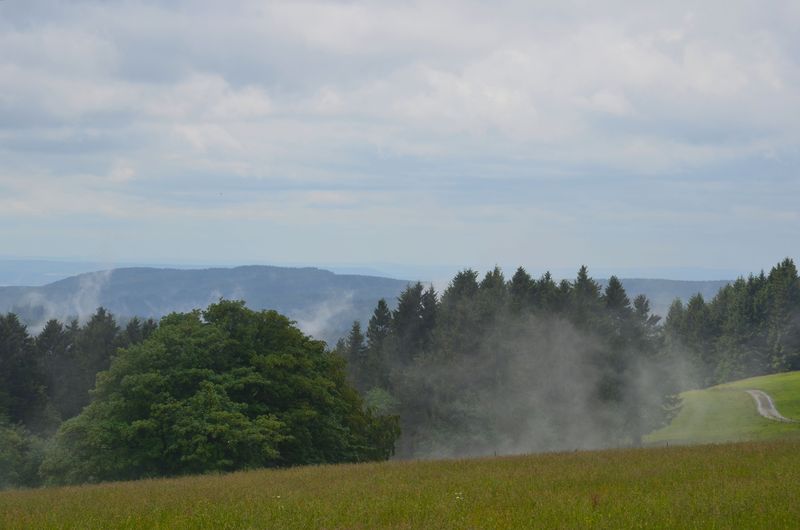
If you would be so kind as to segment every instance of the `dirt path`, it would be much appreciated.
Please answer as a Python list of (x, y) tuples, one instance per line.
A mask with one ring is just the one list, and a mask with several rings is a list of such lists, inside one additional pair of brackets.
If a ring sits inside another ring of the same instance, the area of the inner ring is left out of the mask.
[(756, 403), (759, 414), (766, 418), (778, 421), (792, 423), (796, 421), (782, 416), (776, 409), (772, 400), (768, 394), (760, 390), (751, 389), (745, 391), (752, 396)]

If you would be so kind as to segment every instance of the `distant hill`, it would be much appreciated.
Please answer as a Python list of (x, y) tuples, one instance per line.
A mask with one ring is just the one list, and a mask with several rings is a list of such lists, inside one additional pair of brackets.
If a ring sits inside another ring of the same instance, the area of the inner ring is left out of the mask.
[(70, 277), (85, 273), (125, 267), (154, 267), (159, 268), (168, 267), (184, 269), (195, 269), (204, 267), (192, 266), (177, 266), (161, 263), (110, 263), (83, 261), (73, 261), (54, 259), (22, 259), (0, 258), (0, 286), (43, 286)]
[[(304, 331), (331, 344), (346, 333), (353, 320), (361, 320), (365, 325), (379, 299), (384, 297), (393, 307), (397, 297), (409, 282), (405, 280), (354, 274), (338, 274), (318, 268), (295, 268), (258, 265), (229, 268), (186, 269), (135, 267), (80, 274), (41, 286), (31, 287), (9, 286), (0, 288), (0, 312), (14, 311), (35, 330), (48, 319), (87, 318), (101, 305), (123, 320), (134, 316), (158, 318), (173, 311), (181, 312), (204, 307), (220, 298), (245, 300), (253, 309), (275, 309), (295, 320)], [(698, 292), (710, 300), (727, 281), (687, 281), (652, 279), (622, 279), (630, 299), (644, 293), (651, 301), (651, 308), (656, 314), (665, 315), (675, 297), (685, 300)], [(597, 280), (604, 287), (607, 280)]]
[(290, 268), (266, 266), (244, 266), (233, 268), (217, 268), (196, 270), (142, 268), (124, 268), (78, 275), (39, 287), (0, 287), (0, 312), (13, 311), (32, 327), (37, 327), (50, 318), (85, 318), (93, 313), (98, 306), (103, 306), (121, 319), (136, 316), (157, 318), (174, 311), (182, 312), (204, 307), (220, 298), (245, 300), (253, 309), (275, 309), (295, 320), (304, 331), (318, 338), (331, 342), (343, 335), (356, 318), (366, 322), (380, 297), (392, 303), (409, 282), (402, 280), (370, 276), (338, 274), (315, 268)]

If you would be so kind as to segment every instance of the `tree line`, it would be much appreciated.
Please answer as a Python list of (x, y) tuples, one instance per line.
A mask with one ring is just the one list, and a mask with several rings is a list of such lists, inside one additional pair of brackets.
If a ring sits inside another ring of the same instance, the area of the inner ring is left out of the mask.
[(800, 369), (800, 282), (794, 261), (788, 258), (773, 267), (769, 272), (740, 278), (720, 290), (714, 298), (707, 303), (700, 294), (694, 296), (685, 304), (680, 300), (675, 300), (668, 313), (664, 327), (668, 347), (677, 352), (682, 352), (693, 367), (700, 385), (704, 386), (752, 376)]
[(403, 431), (398, 450), (404, 456), (454, 456), (602, 446), (639, 443), (642, 435), (665, 422), (674, 408), (677, 387), (670, 371), (671, 360), (665, 351), (658, 316), (651, 314), (648, 299), (640, 295), (631, 302), (618, 278), (612, 277), (604, 291), (589, 275), (587, 267), (582, 267), (574, 280), (556, 282), (548, 272), (536, 280), (520, 267), (508, 281), (498, 267), (481, 277), (472, 269), (459, 272), (441, 294), (418, 283), (409, 286), (400, 296), (393, 311), (384, 300), (379, 301), (365, 330), (355, 321), (349, 334), (334, 349), (347, 359), (352, 381), (374, 407), (399, 414)]
[(44, 453), (46, 444), (63, 422), (77, 415), (89, 402), (97, 373), (109, 368), (113, 356), (119, 348), (126, 348), (142, 342), (156, 330), (158, 324), (153, 320), (130, 319), (124, 326), (118, 325), (115, 318), (103, 308), (99, 308), (82, 326), (75, 318), (66, 324), (50, 319), (36, 336), (31, 336), (27, 328), (13, 312), (0, 316), (0, 487), (15, 485), (37, 486), (41, 481), (38, 471)]
[(800, 283), (794, 263), (788, 258), (766, 273), (739, 279), (723, 288), (709, 304), (698, 294), (685, 304), (676, 299), (664, 323), (650, 312), (649, 301), (642, 294), (631, 301), (618, 278), (612, 277), (603, 291), (582, 266), (574, 280), (554, 281), (549, 272), (536, 280), (520, 267), (508, 281), (498, 267), (481, 277), (472, 269), (458, 273), (441, 294), (419, 283), (408, 286), (392, 311), (385, 300), (379, 301), (365, 329), (355, 321), (348, 336), (338, 342), (336, 350), (348, 360), (350, 378), (372, 406), (399, 414), (403, 431), (398, 450), (404, 456), (488, 454), (640, 443), (641, 437), (669, 420), (677, 412), (679, 391), (755, 375), (800, 369)]

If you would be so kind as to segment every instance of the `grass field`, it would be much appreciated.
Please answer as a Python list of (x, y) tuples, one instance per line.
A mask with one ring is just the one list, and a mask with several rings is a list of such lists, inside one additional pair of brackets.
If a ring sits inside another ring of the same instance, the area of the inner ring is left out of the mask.
[(784, 440), (772, 442), (597, 451), (451, 461), (432, 461), (310, 467), (237, 473), (233, 474), (0, 493), (0, 528), (381, 528), (793, 528), (800, 519), (800, 440)]
[(772, 398), (777, 409), (786, 417), (800, 420), (800, 372), (792, 372), (746, 379), (705, 389), (682, 393), (683, 407), (669, 426), (644, 438), (647, 443), (699, 443), (770, 439), (789, 437), (800, 437), (800, 423), (792, 424), (782, 423), (764, 418), (758, 414), (753, 398), (743, 390), (758, 389), (767, 392)]

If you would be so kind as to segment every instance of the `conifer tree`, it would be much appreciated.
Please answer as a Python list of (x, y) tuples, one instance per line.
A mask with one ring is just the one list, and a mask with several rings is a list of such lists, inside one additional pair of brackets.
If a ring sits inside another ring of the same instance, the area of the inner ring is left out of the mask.
[(534, 307), (536, 295), (536, 283), (523, 267), (519, 267), (516, 271), (511, 280), (508, 288), (510, 299), (510, 308), (513, 314), (518, 314), (530, 310)]
[(21, 423), (30, 430), (40, 432), (50, 427), (51, 419), (48, 415), (48, 402), (46, 392), (46, 377), (37, 358), (34, 341), (28, 333), (27, 329), (13, 312), (6, 315), (0, 315), (0, 419), (5, 418), (13, 424)]
[(409, 286), (403, 291), (398, 299), (398, 303), (392, 317), (393, 333), (395, 340), (397, 361), (402, 365), (408, 364), (415, 355), (421, 352), (425, 342), (422, 314), (423, 285), (419, 282)]
[(576, 279), (572, 285), (570, 301), (571, 318), (579, 328), (587, 328), (593, 325), (596, 320), (597, 311), (601, 304), (600, 285), (589, 276), (587, 267), (584, 264), (579, 270)]
[(380, 299), (370, 319), (366, 334), (367, 340), (367, 345), (370, 350), (380, 351), (391, 330), (392, 322), (392, 316), (385, 299)]
[(432, 285), (422, 293), (420, 304), (420, 347), (425, 351), (429, 350), (432, 344), (433, 336), (437, 321), (438, 303), (438, 296)]
[[(563, 302), (559, 287), (553, 279), (551, 273), (547, 271), (542, 276), (536, 284), (536, 290), (538, 294), (537, 303), (534, 309), (544, 314), (551, 314), (559, 312), (563, 309)], [(567, 284), (567, 291), (571, 287)]]
[(392, 314), (385, 299), (380, 299), (370, 319), (366, 333), (367, 347), (367, 361), (366, 366), (368, 386), (370, 389), (374, 387), (389, 388), (389, 368), (386, 358), (389, 347), (389, 338), (392, 328)]
[(363, 393), (371, 387), (373, 382), (370, 377), (368, 362), (368, 349), (365, 343), (365, 338), (361, 330), (360, 322), (354, 321), (345, 344), (345, 357), (350, 367), (354, 385), (357, 389)]

